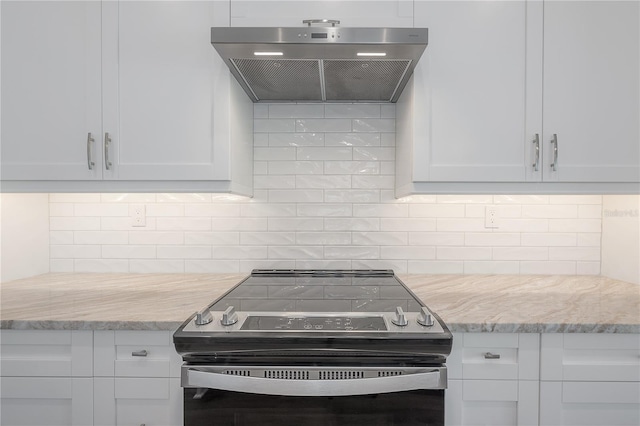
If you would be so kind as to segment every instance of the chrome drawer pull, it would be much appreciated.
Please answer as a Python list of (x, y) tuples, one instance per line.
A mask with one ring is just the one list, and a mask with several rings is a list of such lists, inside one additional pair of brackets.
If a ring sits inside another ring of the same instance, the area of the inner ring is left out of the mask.
[(485, 354), (484, 352), (484, 358), (487, 359), (500, 359), (501, 357), (501, 355), (499, 354), (494, 354), (490, 352), (486, 352)]
[(535, 159), (533, 165), (532, 163), (533, 171), (537, 171), (539, 170), (539, 166), (540, 148), (539, 134), (535, 134), (535, 138), (533, 141), (535, 152)]
[(141, 351), (136, 351), (132, 352), (132, 356), (137, 357), (145, 357), (148, 355), (148, 351), (146, 350), (139, 350)]

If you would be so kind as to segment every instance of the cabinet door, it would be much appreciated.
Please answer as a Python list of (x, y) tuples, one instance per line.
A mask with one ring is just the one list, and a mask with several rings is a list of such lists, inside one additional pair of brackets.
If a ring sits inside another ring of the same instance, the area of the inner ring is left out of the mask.
[(445, 394), (445, 424), (453, 426), (488, 425), (538, 425), (538, 381), (490, 380), (449, 380), (448, 388)]
[[(229, 71), (210, 44), (210, 27), (217, 25), (228, 25), (228, 4), (216, 1), (188, 1), (136, 2), (125, 1), (103, 3), (104, 105), (104, 128), (111, 136), (110, 148), (107, 152), (111, 165), (105, 172), (105, 179), (134, 180), (229, 180), (229, 137), (218, 138), (216, 132), (228, 127), (229, 111)], [(224, 112), (219, 116), (215, 104)], [(252, 123), (246, 123), (251, 129)]]
[(101, 76), (100, 42), (101, 38), (100, 3), (91, 1), (79, 2), (50, 2), (1, 1), (1, 44), (2, 58), (1, 81), (2, 90), (1, 97), (2, 125), (1, 136), (2, 180), (49, 180), (100, 179), (102, 175)]
[(637, 426), (640, 422), (640, 385), (636, 382), (544, 382), (540, 382), (540, 426), (599, 426), (603, 425), (618, 426)]
[[(639, 66), (640, 46), (639, 26), (640, 4), (636, 1), (546, 1), (544, 8), (544, 137), (541, 142), (544, 147), (544, 179), (548, 181), (577, 182), (640, 182), (640, 70)], [(551, 143), (555, 134), (557, 138), (557, 161), (554, 156), (555, 145)]]
[(413, 0), (381, 0), (365, 2), (356, 0), (346, 1), (324, 0), (281, 1), (267, 0), (231, 0), (231, 26), (240, 27), (250, 26), (267, 27), (300, 27), (304, 25), (302, 21), (309, 19), (330, 19), (340, 21), (340, 26), (349, 27), (413, 27)]
[(0, 423), (4, 426), (85, 426), (93, 424), (93, 378), (16, 377), (2, 377), (1, 395)]
[(408, 161), (413, 161), (413, 181), (484, 182), (524, 181), (526, 176), (525, 153), (525, 88), (525, 59), (527, 11), (525, 2), (471, 2), (417, 1), (415, 5), (415, 26), (429, 28), (429, 44), (414, 72), (413, 90), (408, 86), (398, 104), (398, 117), (413, 115), (408, 123), (401, 120), (398, 126), (399, 145), (406, 136), (413, 140), (413, 150)]
[(95, 378), (95, 408), (94, 425), (99, 426), (131, 426), (146, 425), (169, 426), (181, 425), (183, 416), (182, 391), (179, 378)]

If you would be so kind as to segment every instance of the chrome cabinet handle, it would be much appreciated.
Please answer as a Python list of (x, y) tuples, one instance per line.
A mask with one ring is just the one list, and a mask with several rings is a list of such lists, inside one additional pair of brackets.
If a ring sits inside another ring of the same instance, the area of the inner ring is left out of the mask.
[(110, 147), (112, 141), (110, 136), (108, 132), (106, 133), (105, 134), (104, 151), (105, 161), (105, 166), (106, 170), (111, 170), (112, 164), (109, 157)]
[(532, 166), (534, 171), (538, 171), (539, 169), (540, 148), (539, 134), (536, 134), (534, 139), (533, 141), (535, 153), (535, 160)]
[(553, 134), (553, 136), (550, 142), (552, 144), (553, 148), (553, 160), (551, 164), (550, 163), (550, 167), (552, 171), (556, 171), (557, 169), (558, 155), (558, 143), (557, 134)]
[(500, 359), (501, 357), (501, 355), (499, 354), (494, 354), (490, 352), (486, 352), (485, 354), (484, 352), (484, 358), (487, 359)]
[(326, 23), (331, 24), (334, 28), (337, 24), (341, 24), (339, 20), (322, 19), (311, 19), (307, 20), (302, 20), (303, 24), (307, 24), (309, 27), (313, 24), (322, 24)]
[(148, 353), (148, 351), (146, 350), (142, 350), (138, 351), (133, 351), (131, 355), (135, 357), (147, 357)]
[(93, 160), (93, 151), (92, 147), (95, 140), (92, 136), (91, 132), (88, 133), (87, 142), (87, 154), (88, 168), (89, 170), (93, 170), (95, 163)]

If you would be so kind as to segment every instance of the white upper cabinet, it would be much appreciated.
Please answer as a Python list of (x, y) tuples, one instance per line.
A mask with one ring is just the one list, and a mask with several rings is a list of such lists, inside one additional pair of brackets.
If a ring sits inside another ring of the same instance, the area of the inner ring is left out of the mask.
[(306, 25), (301, 21), (312, 19), (325, 19), (340, 20), (340, 26), (349, 27), (413, 27), (413, 0), (349, 1), (321, 0), (277, 1), (247, 0), (231, 0), (231, 26), (238, 27), (256, 26), (261, 27), (296, 27)]
[(106, 1), (96, 2), (2, 2), (2, 125), (3, 183), (14, 181), (56, 181), (68, 179), (67, 183), (45, 184), (36, 182), (16, 189), (55, 191), (93, 190), (97, 191), (152, 190), (229, 191), (250, 195), (252, 190), (253, 105), (230, 75), (226, 66), (210, 44), (210, 27), (229, 25), (229, 1)]
[(101, 8), (100, 2), (35, 2), (1, 1), (1, 87), (1, 109), (2, 113), (1, 140), (1, 179), (36, 180), (102, 179), (101, 135), (102, 125), (100, 116), (101, 106), (100, 22)]
[[(640, 182), (640, 35), (639, 31), (640, 3), (636, 1), (547, 1), (544, 5), (544, 60), (543, 137), (541, 141), (545, 151), (543, 159), (543, 180), (548, 181), (575, 182)], [(554, 136), (557, 141), (557, 160), (554, 160), (555, 147)]]
[(396, 196), (425, 192), (637, 192), (640, 179), (640, 3), (625, 1), (585, 1), (441, 2), (415, 1), (415, 26), (429, 27), (429, 44), (397, 106), (396, 133), (396, 161), (404, 167), (396, 167)]
[[(429, 28), (429, 44), (414, 72), (413, 83), (407, 86), (397, 106), (400, 124), (396, 127), (400, 141), (413, 140), (413, 151), (400, 156), (399, 162), (412, 161), (413, 176), (409, 176), (410, 170), (401, 167), (397, 168), (402, 181), (523, 181), (525, 177), (524, 149), (525, 125), (525, 90), (526, 4), (522, 2), (455, 2), (421, 1), (416, 3), (415, 26)], [(408, 123), (402, 119), (410, 116), (412, 120)]]

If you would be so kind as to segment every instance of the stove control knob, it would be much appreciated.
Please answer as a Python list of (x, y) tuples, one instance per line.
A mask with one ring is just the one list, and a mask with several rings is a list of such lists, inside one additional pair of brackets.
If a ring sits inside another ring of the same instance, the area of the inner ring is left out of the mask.
[(431, 314), (426, 307), (422, 307), (421, 311), (418, 316), (417, 321), (420, 325), (427, 326), (429, 327), (434, 325), (434, 321), (432, 316)]
[(408, 322), (402, 308), (397, 306), (395, 314), (395, 317), (391, 320), (393, 324), (403, 327), (407, 325), (409, 323)]
[(222, 315), (221, 321), (220, 321), (223, 326), (229, 326), (235, 324), (238, 320), (238, 316), (235, 310), (234, 306), (229, 306), (224, 312)]
[(206, 308), (201, 311), (197, 313), (196, 312), (195, 324), (198, 325), (205, 325), (213, 321), (213, 317), (210, 311)]

